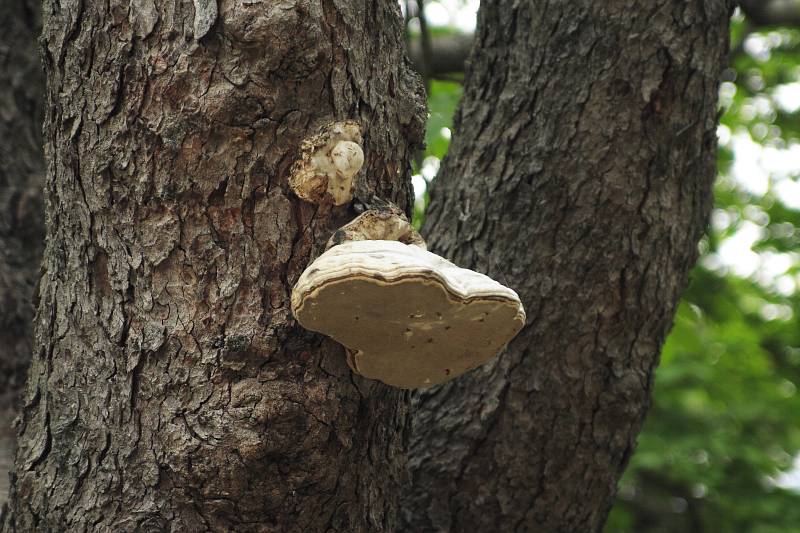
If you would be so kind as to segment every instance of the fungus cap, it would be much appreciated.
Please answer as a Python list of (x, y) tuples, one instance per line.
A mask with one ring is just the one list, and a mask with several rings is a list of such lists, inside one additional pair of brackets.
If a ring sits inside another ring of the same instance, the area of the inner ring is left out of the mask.
[(427, 387), (445, 382), (490, 360), (521, 330), (525, 322), (525, 314), (518, 296), (514, 291), (482, 274), (458, 267), (450, 262), (417, 246), (382, 240), (349, 241), (332, 247), (313, 262), (301, 275), (292, 292), (292, 312), (304, 328), (327, 335), (348, 348), (350, 366), (356, 373), (401, 388)]

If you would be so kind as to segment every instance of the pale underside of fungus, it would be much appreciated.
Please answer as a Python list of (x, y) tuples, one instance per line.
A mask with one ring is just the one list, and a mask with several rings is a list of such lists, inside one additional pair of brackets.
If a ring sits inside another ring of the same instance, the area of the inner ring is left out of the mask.
[(302, 274), (292, 292), (292, 310), (297, 320), (306, 328), (329, 336), (347, 348), (349, 364), (356, 373), (401, 388), (427, 387), (447, 381), (491, 359), (520, 331), (525, 322), (525, 314), (517, 293), (484, 275), (459, 267), (417, 245), (388, 240), (355, 240), (336, 245), (321, 255)]

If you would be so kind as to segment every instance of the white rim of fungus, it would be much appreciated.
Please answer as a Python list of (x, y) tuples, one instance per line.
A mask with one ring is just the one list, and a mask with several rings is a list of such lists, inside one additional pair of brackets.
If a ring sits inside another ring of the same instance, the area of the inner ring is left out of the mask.
[(323, 285), (347, 278), (356, 277), (380, 278), (376, 282), (394, 282), (408, 278), (436, 279), (449, 294), (460, 300), (468, 300), (477, 298), (510, 300), (519, 303), (519, 313), (524, 323), (525, 313), (517, 293), (511, 289), (483, 274), (459, 267), (439, 256), (416, 246), (393, 241), (371, 240), (345, 242), (333, 247), (318, 258), (302, 273), (292, 292), (292, 312), (299, 311), (307, 297)]

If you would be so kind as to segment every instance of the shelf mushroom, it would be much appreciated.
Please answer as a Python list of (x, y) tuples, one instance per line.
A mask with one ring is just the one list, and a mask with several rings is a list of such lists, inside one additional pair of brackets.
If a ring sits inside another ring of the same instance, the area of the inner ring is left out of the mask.
[[(514, 291), (482, 274), (462, 268), (424, 249), (424, 243), (401, 214), (368, 211), (334, 234), (329, 249), (309, 265), (301, 275), (292, 292), (292, 311), (297, 320), (306, 328), (329, 336), (347, 348), (349, 364), (355, 373), (404, 389), (432, 386), (448, 381), (486, 362), (498, 353), (521, 329), (525, 322), (525, 314), (518, 296)], [(369, 234), (369, 228), (378, 228), (378, 240), (362, 239)], [(388, 228), (394, 240), (380, 240)], [(344, 233), (349, 240), (338, 243)]]

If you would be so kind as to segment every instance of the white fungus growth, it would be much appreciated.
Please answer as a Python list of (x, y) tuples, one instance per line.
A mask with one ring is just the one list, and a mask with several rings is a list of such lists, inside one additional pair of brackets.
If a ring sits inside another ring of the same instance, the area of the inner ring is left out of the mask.
[(350, 178), (356, 175), (363, 165), (364, 161), (364, 155), (361, 146), (351, 141), (341, 141), (336, 144), (331, 152), (331, 159), (336, 170), (343, 176)]
[(352, 200), (354, 180), (364, 163), (364, 154), (360, 144), (362, 140), (360, 126), (354, 121), (335, 122), (320, 129), (320, 133), (303, 142), (300, 149), (300, 157), (292, 167), (289, 183), (296, 195), (306, 201), (317, 204), (329, 201), (338, 206), (347, 204)]

